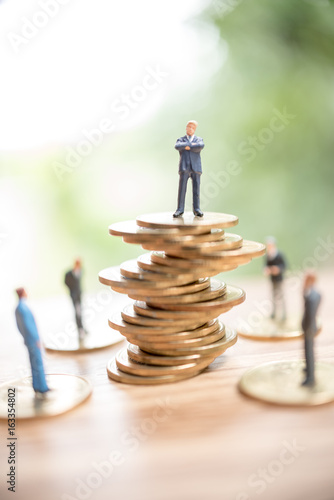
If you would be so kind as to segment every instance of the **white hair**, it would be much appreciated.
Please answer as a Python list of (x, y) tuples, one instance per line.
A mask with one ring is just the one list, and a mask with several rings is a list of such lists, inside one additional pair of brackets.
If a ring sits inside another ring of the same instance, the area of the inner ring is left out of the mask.
[(194, 124), (196, 128), (198, 126), (198, 122), (194, 120), (191, 120), (187, 122), (187, 125), (192, 124)]

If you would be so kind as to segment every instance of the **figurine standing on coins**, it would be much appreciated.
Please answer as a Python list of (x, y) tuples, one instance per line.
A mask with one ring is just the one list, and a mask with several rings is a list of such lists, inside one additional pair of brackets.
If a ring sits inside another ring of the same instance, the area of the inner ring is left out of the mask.
[(32, 374), (32, 382), (36, 397), (40, 399), (45, 397), (46, 393), (50, 390), (46, 381), (41, 350), (42, 348), (36, 324), (34, 317), (26, 302), (27, 296), (27, 291), (23, 288), (19, 288), (16, 290), (19, 300), (18, 305), (15, 311), (17, 326), (24, 339), (24, 342), (28, 350)]
[(191, 176), (192, 181), (193, 195), (193, 212), (195, 216), (202, 217), (203, 213), (200, 208), (200, 178), (202, 171), (200, 152), (204, 147), (203, 139), (195, 135), (195, 133), (198, 123), (194, 120), (190, 120), (186, 126), (186, 135), (179, 138), (176, 142), (175, 147), (179, 152), (180, 156), (179, 167), (179, 178), (178, 201), (177, 209), (173, 215), (174, 218), (182, 216), (184, 212), (185, 200), (188, 180)]
[(76, 259), (74, 263), (74, 267), (65, 274), (65, 284), (69, 289), (70, 295), (72, 300), (75, 313), (75, 317), (78, 330), (79, 338), (79, 342), (83, 341), (85, 334), (87, 334), (86, 330), (83, 328), (82, 317), (81, 295), (82, 291), (81, 286), (82, 268), (81, 259)]
[(302, 327), (304, 334), (304, 341), (306, 365), (305, 371), (307, 376), (301, 385), (312, 387), (315, 383), (314, 354), (314, 337), (317, 331), (316, 318), (317, 313), (321, 300), (321, 296), (314, 286), (316, 281), (316, 274), (312, 270), (305, 273), (303, 290), (304, 304), (304, 313), (302, 321)]
[(283, 323), (286, 319), (286, 311), (283, 288), (284, 274), (286, 267), (286, 261), (282, 253), (278, 250), (275, 237), (268, 237), (266, 240), (267, 253), (266, 254), (266, 265), (263, 272), (270, 277), (272, 285), (272, 297), (273, 309), (271, 318), (275, 320), (278, 319), (278, 310), (280, 310), (280, 319)]

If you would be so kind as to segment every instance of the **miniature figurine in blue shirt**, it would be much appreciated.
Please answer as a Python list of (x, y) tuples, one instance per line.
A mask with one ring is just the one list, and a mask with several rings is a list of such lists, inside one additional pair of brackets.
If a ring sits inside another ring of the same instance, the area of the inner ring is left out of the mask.
[(198, 123), (192, 119), (186, 126), (186, 135), (178, 139), (175, 145), (175, 149), (179, 151), (180, 156), (179, 167), (179, 177), (178, 204), (177, 209), (173, 215), (174, 218), (180, 217), (184, 212), (185, 199), (188, 179), (191, 177), (193, 190), (193, 212), (195, 216), (202, 217), (203, 213), (200, 209), (200, 178), (202, 171), (200, 152), (204, 147), (203, 139), (195, 135), (195, 133)]
[(314, 341), (314, 337), (317, 331), (316, 318), (317, 313), (321, 300), (321, 296), (314, 286), (316, 281), (316, 273), (309, 271), (305, 273), (303, 293), (304, 301), (304, 313), (302, 321), (302, 327), (304, 334), (304, 342), (306, 365), (305, 371), (306, 375), (305, 379), (302, 384), (304, 386), (308, 386), (312, 387), (315, 383)]
[(19, 300), (18, 305), (15, 311), (17, 326), (24, 339), (24, 342), (28, 350), (30, 360), (32, 375), (32, 384), (37, 397), (43, 397), (50, 390), (47, 384), (45, 376), (41, 348), (41, 344), (35, 320), (33, 315), (26, 303), (27, 294), (24, 288), (19, 288), (16, 290)]

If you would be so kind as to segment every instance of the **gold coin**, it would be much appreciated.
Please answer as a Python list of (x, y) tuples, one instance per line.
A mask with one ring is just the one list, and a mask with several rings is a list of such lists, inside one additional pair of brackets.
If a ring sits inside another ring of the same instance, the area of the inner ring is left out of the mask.
[(190, 363), (182, 365), (166, 366), (145, 365), (132, 360), (128, 356), (127, 349), (122, 349), (116, 356), (116, 364), (119, 370), (125, 373), (145, 377), (150, 377), (176, 375), (189, 375), (198, 374), (199, 371), (205, 369), (210, 361), (206, 358), (202, 359), (200, 363)]
[(106, 324), (106, 329), (104, 330), (95, 329), (93, 332), (89, 331), (81, 341), (78, 336), (67, 335), (66, 338), (61, 337), (61, 341), (59, 340), (59, 336), (50, 334), (47, 336), (43, 337), (43, 343), (46, 350), (57, 352), (70, 353), (83, 353), (107, 348), (115, 344), (124, 340), (121, 336), (116, 335), (114, 336), (110, 335), (110, 331)]
[(184, 246), (191, 246), (203, 243), (214, 242), (218, 242), (224, 240), (225, 236), (225, 231), (220, 228), (214, 228), (208, 233), (196, 235), (191, 235), (178, 237), (174, 237), (168, 238), (168, 242), (172, 243), (181, 244)]
[(163, 294), (166, 287), (170, 283), (167, 279), (163, 281), (154, 281), (139, 279), (124, 278), (116, 267), (111, 267), (100, 271), (99, 276), (99, 281), (104, 284), (110, 286), (114, 290), (120, 293), (128, 293), (128, 290), (145, 289), (151, 290), (152, 288), (156, 289), (161, 288)]
[(202, 337), (187, 339), (182, 338), (178, 341), (167, 341), (163, 338), (157, 341), (151, 341), (151, 338), (147, 338), (144, 340), (130, 339), (131, 343), (139, 346), (144, 351), (152, 347), (156, 350), (163, 349), (182, 349), (190, 347), (206, 346), (215, 342), (222, 339), (225, 335), (225, 327), (219, 322), (219, 328), (214, 332)]
[(144, 377), (142, 376), (129, 374), (119, 370), (114, 359), (108, 363), (107, 367), (107, 371), (109, 378), (115, 381), (123, 383), (138, 385), (155, 385), (169, 383), (174, 383), (185, 379), (190, 378), (196, 375), (202, 371), (201, 369), (194, 373), (189, 373), (176, 375), (152, 376), (148, 376)]
[(149, 345), (143, 349), (149, 353), (155, 354), (159, 354), (167, 356), (177, 356), (184, 355), (199, 354), (204, 356), (208, 356), (213, 355), (216, 357), (223, 353), (229, 347), (235, 344), (237, 340), (237, 335), (235, 331), (230, 329), (231, 328), (226, 328), (226, 332), (224, 337), (220, 340), (208, 345), (193, 347), (186, 347), (174, 349), (160, 348), (156, 349), (154, 346)]
[[(172, 245), (167, 245), (163, 248), (162, 248), (167, 256), (177, 257), (187, 259), (196, 259), (204, 257), (208, 258), (211, 254), (220, 251), (226, 250), (237, 249), (241, 247), (243, 241), (241, 237), (237, 235), (226, 234), (225, 239), (219, 242), (211, 242), (187, 247)], [(148, 248), (146, 247), (143, 245), (144, 248)]]
[(92, 386), (87, 380), (81, 377), (67, 374), (46, 374), (47, 384), (51, 390), (46, 393), (43, 399), (37, 399), (32, 386), (32, 377), (26, 377), (7, 382), (0, 386), (0, 418), (8, 420), (8, 389), (15, 389), (15, 419), (27, 419), (56, 416), (66, 412), (76, 407), (88, 398), (92, 391)]
[(264, 244), (252, 241), (247, 240), (243, 240), (242, 247), (234, 250), (227, 250), (219, 252), (210, 253), (210, 258), (217, 259), (221, 259), (223, 264), (225, 259), (231, 262), (240, 262), (244, 259), (250, 259), (264, 255), (266, 251), (266, 248)]
[[(153, 262), (150, 257), (155, 254), (142, 254), (137, 260), (138, 267), (142, 269), (161, 274), (176, 275), (183, 274), (187, 274), (191, 273), (193, 280), (199, 279), (204, 276), (214, 276), (222, 271), (221, 267), (203, 267), (205, 266), (198, 267), (194, 267), (188, 266), (188, 268), (182, 269), (177, 267), (173, 267), (173, 262), (169, 265), (165, 265), (164, 259), (162, 259), (163, 264)], [(231, 266), (226, 266), (224, 270), (231, 270), (236, 268), (238, 266), (235, 265)], [(165, 259), (169, 259), (165, 255), (160, 253), (159, 256), (163, 256)]]
[(193, 294), (210, 288), (210, 282), (208, 278), (202, 278), (193, 283), (174, 287), (162, 288), (140, 288), (139, 285), (137, 289), (132, 288), (127, 290), (127, 293), (130, 298), (138, 300), (146, 300), (146, 297), (162, 300), (167, 296), (180, 297), (188, 296), (188, 294)]
[(228, 262), (226, 258), (224, 264), (223, 264), (217, 260), (217, 261), (212, 262), (211, 255), (209, 256), (204, 255), (199, 259), (186, 259), (174, 257), (170, 257), (166, 256), (163, 252), (152, 252), (151, 257), (152, 262), (156, 264), (168, 266), (168, 268), (172, 268), (181, 270), (188, 269), (197, 269), (206, 276), (211, 276), (210, 271), (211, 269), (217, 274), (221, 272), (226, 272), (236, 268), (237, 264)]
[[(225, 293), (223, 297), (219, 297), (213, 300), (203, 302), (187, 303), (182, 303), (164, 304), (163, 302), (159, 303), (159, 308), (164, 309), (178, 311), (195, 311), (200, 312), (205, 310), (208, 314), (210, 310), (214, 311), (216, 315), (229, 310), (233, 307), (241, 303), (245, 300), (245, 292), (240, 288), (229, 285), (227, 285)], [(149, 302), (148, 304), (150, 307), (151, 305)]]
[(131, 334), (126, 334), (128, 341), (134, 344), (137, 344), (137, 342), (148, 342), (152, 343), (159, 342), (175, 342), (173, 341), (181, 342), (185, 340), (193, 339), (198, 338), (202, 338), (217, 332), (220, 328), (220, 324), (218, 319), (214, 319), (197, 328), (175, 332), (168, 333), (170, 332), (155, 333), (148, 330), (147, 332), (143, 331), (137, 334), (129, 333)]
[[(149, 241), (141, 241), (140, 243), (142, 247), (148, 250), (165, 250), (165, 248), (171, 246), (173, 247), (178, 246), (186, 247), (190, 246), (206, 244), (212, 242), (222, 242), (225, 238), (225, 234), (223, 229), (213, 229), (208, 233), (193, 235), (174, 236), (169, 236), (164, 239), (160, 238), (153, 238)], [(123, 240), (127, 241), (124, 237)], [(131, 238), (131, 243), (133, 240)]]
[(305, 366), (305, 362), (298, 360), (287, 360), (285, 361), (279, 361), (262, 364), (247, 371), (242, 377), (239, 383), (239, 388), (242, 393), (253, 398), (278, 405), (299, 406), (314, 406), (328, 403), (334, 401), (334, 366), (329, 364), (318, 362), (315, 363), (315, 374), (316, 384), (311, 388), (300, 385), (305, 378), (305, 374), (303, 370)]
[[(141, 244), (145, 249), (146, 246), (153, 246), (153, 249), (160, 249), (160, 247), (164, 248), (165, 245), (170, 243), (177, 244), (181, 244), (185, 246), (203, 242), (218, 241), (222, 240), (224, 237), (224, 230), (222, 229), (216, 228), (202, 234), (186, 234), (186, 232), (177, 229), (169, 230), (158, 230), (143, 228), (140, 229), (146, 229), (145, 234), (127, 235), (123, 236), (123, 241), (127, 243), (134, 243)], [(177, 231), (177, 233), (170, 233), (170, 231)]]
[[(123, 336), (138, 335), (161, 335), (174, 334), (178, 332), (184, 332), (184, 328), (175, 324), (162, 328), (150, 326), (146, 326), (134, 325), (130, 323), (125, 322), (122, 317), (121, 313), (117, 310), (108, 321), (110, 327), (120, 332)], [(205, 324), (196, 329), (200, 335), (203, 329), (209, 326)], [(214, 329), (210, 321), (210, 328)]]
[(185, 212), (184, 215), (178, 218), (173, 218), (173, 214), (170, 212), (161, 213), (147, 214), (137, 217), (136, 221), (139, 226), (151, 228), (164, 229), (176, 228), (190, 234), (210, 232), (214, 228), (226, 228), (234, 226), (238, 223), (238, 217), (228, 214), (210, 212), (206, 212), (202, 218), (194, 216), (192, 212)]
[(201, 311), (184, 311), (166, 310), (153, 307), (149, 307), (145, 302), (141, 301), (136, 301), (133, 306), (135, 312), (139, 315), (146, 316), (152, 318), (167, 319), (165, 320), (177, 321), (183, 319), (192, 319), (196, 318), (200, 321), (204, 323), (209, 319), (211, 319), (217, 313), (213, 313), (204, 309)]
[[(210, 279), (210, 286), (206, 289), (202, 291), (195, 293), (186, 294), (177, 296), (159, 297), (146, 296), (142, 298), (151, 306), (161, 307), (161, 301), (164, 305), (173, 304), (183, 304), (204, 302), (212, 300), (216, 298), (221, 297), (225, 294), (226, 290), (226, 284), (214, 279)], [(130, 295), (132, 299), (137, 299), (138, 297), (134, 295)]]
[(124, 221), (115, 223), (109, 226), (109, 234), (114, 236), (125, 237), (129, 237), (131, 236), (140, 238), (141, 236), (145, 241), (145, 238), (151, 239), (153, 237), (157, 237), (161, 236), (165, 238), (173, 235), (177, 236), (180, 234), (177, 229), (169, 228), (163, 230), (155, 229), (148, 229), (144, 227), (138, 226), (134, 220)]
[[(141, 363), (159, 366), (171, 366), (183, 364), (193, 363), (197, 363), (202, 362), (203, 356), (197, 354), (178, 356), (168, 356), (158, 355), (147, 353), (143, 351), (137, 346), (130, 343), (127, 347), (127, 350), (129, 358), (136, 362)], [(208, 365), (215, 359), (212, 356), (208, 358)]]
[(136, 294), (136, 296), (142, 296), (148, 294), (151, 296), (180, 295), (187, 293), (194, 293), (209, 287), (210, 284), (208, 278), (201, 279), (194, 283), (172, 287), (167, 287), (167, 283), (162, 281), (156, 281), (158, 282), (131, 279), (122, 277), (119, 271), (116, 271), (114, 267), (101, 270), (98, 277), (100, 282), (109, 286), (116, 292), (129, 294)]
[(130, 260), (121, 264), (120, 269), (120, 274), (125, 278), (147, 281), (157, 283), (155, 282), (160, 282), (162, 286), (166, 287), (171, 286), (178, 286), (191, 283), (196, 281), (196, 277), (194, 280), (192, 273), (184, 274), (186, 273), (175, 275), (169, 274), (161, 274), (154, 272), (146, 271), (138, 267), (137, 260)]
[(242, 247), (234, 250), (226, 250), (203, 255), (198, 258), (187, 258), (185, 253), (183, 258), (169, 256), (167, 253), (157, 252), (152, 252), (151, 257), (152, 262), (162, 265), (166, 265), (185, 269), (194, 266), (208, 266), (209, 261), (211, 267), (217, 267), (224, 271), (228, 270), (225, 266), (241, 265), (251, 261), (253, 258), (261, 256), (265, 254), (266, 248), (263, 244), (247, 240), (243, 240)]
[(194, 329), (199, 327), (203, 325), (205, 321), (204, 322), (194, 316), (194, 317), (186, 319), (182, 318), (178, 320), (177, 319), (169, 320), (170, 319), (153, 318), (145, 316), (140, 315), (136, 313), (132, 304), (128, 304), (121, 313), (122, 318), (125, 322), (137, 325), (149, 327), (167, 328), (170, 327), (172, 328), (176, 326), (185, 329)]
[[(270, 318), (262, 317), (251, 326), (247, 320), (239, 319), (236, 323), (235, 328), (240, 336), (253, 340), (274, 341), (294, 339), (303, 337), (303, 332), (301, 328), (301, 322), (300, 318), (289, 318), (285, 321), (276, 321)], [(318, 320), (318, 329), (317, 333), (320, 333), (321, 329), (320, 319)], [(248, 319), (252, 320), (251, 314)]]

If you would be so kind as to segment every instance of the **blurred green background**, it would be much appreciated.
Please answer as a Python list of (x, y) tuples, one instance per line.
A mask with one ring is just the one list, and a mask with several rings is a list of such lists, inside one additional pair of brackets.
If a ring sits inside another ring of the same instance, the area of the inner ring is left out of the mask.
[[(239, 216), (240, 224), (232, 230), (247, 239), (263, 241), (267, 235), (275, 235), (293, 270), (300, 268), (308, 257), (313, 257), (320, 240), (334, 239), (333, 213), (334, 205), (333, 133), (334, 113), (334, 5), (330, 1), (224, 0), (205, 3), (203, 10), (187, 21), (198, 37), (211, 33), (217, 39), (215, 53), (199, 61), (202, 80), (200, 86), (196, 79), (179, 93), (166, 93), (158, 110), (138, 125), (107, 135), (77, 167), (58, 178), (53, 165), (66, 157), (69, 147), (76, 148), (76, 142), (19, 152), (0, 152), (2, 210), (0, 230), (4, 236), (0, 257), (4, 267), (10, 265), (11, 287), (24, 282), (35, 295), (45, 295), (63, 292), (63, 274), (77, 255), (82, 257), (85, 269), (85, 289), (98, 289), (97, 273), (101, 269), (141, 254), (143, 250), (108, 235), (108, 225), (116, 221), (133, 219), (138, 215), (149, 212), (172, 211), (176, 208), (178, 154), (174, 149), (175, 140), (185, 132), (185, 124), (191, 118), (200, 122), (196, 133), (204, 139), (202, 189), (202, 206), (203, 210), (231, 213)], [(233, 283), (239, 275), (261, 273), (262, 261), (258, 260), (229, 274), (227, 280)], [(192, 57), (191, 39), (188, 46), (180, 49), (175, 58)], [(328, 257), (319, 263), (319, 267), (334, 265), (333, 251), (328, 250)], [(212, 63), (211, 58), (218, 62), (214, 74), (206, 70)], [(188, 188), (188, 209), (191, 202)]]

